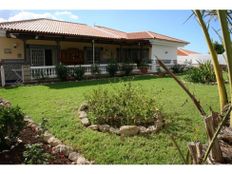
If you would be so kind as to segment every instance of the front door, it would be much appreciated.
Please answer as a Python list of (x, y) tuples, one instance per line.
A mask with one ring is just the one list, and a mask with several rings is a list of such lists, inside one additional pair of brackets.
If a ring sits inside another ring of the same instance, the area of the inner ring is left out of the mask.
[(45, 65), (47, 66), (51, 66), (52, 64), (52, 50), (50, 49), (45, 49)]

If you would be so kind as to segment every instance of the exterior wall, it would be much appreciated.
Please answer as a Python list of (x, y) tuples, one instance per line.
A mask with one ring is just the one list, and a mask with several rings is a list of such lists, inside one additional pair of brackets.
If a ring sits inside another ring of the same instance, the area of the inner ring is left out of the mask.
[[(8, 38), (4, 37), (0, 37), (0, 60), (5, 59), (24, 59), (24, 45), (22, 40), (18, 39)], [(7, 52), (8, 50), (8, 54)]]
[(48, 45), (53, 46), (51, 45), (56, 46), (56, 42), (54, 41), (40, 40), (28, 40), (27, 39), (26, 44), (35, 45)]
[(173, 60), (177, 60), (177, 56), (176, 51), (177, 51), (177, 47), (168, 46), (160, 45), (152, 45), (152, 59), (156, 59), (155, 56), (159, 57), (160, 59)]

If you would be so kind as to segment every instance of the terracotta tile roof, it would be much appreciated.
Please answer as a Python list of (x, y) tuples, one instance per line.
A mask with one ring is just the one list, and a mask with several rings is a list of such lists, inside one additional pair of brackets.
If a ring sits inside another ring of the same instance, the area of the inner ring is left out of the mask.
[(164, 40), (174, 42), (184, 43), (187, 44), (188, 42), (167, 36), (155, 33), (150, 31), (140, 32), (129, 32), (129, 33), (102, 26), (96, 26), (92, 27), (85, 24), (75, 23), (55, 20), (51, 19), (39, 18), (40, 19), (36, 19), (17, 21), (0, 23), (0, 29), (15, 32), (28, 32), (46, 34), (64, 35), (71, 36), (83, 36), (96, 37), (114, 39), (140, 40), (149, 39), (153, 39)]
[(164, 35), (156, 33), (151, 31), (135, 32), (128, 32), (128, 33), (113, 29), (107, 27), (97, 26), (95, 27), (99, 27), (104, 31), (110, 32), (130, 40), (147, 39), (153, 39), (164, 40), (173, 42), (186, 43), (186, 44), (189, 43), (183, 40), (178, 39)]
[(26, 32), (42, 33), (47, 34), (57, 34), (61, 35), (78, 36), (88, 36), (95, 37), (112, 38), (116, 39), (119, 37), (115, 37), (111, 34), (103, 31), (98, 30), (93, 27), (84, 24), (68, 22), (55, 20), (49, 19), (40, 18), (40, 19), (25, 20), (21, 21), (9, 22), (0, 23), (0, 29), (11, 31)]
[(200, 54), (200, 53), (188, 50), (184, 49), (177, 49), (177, 55), (180, 56), (187, 56), (193, 54)]
[(102, 31), (110, 33), (115, 35), (116, 36), (126, 39), (128, 38), (127, 35), (127, 33), (122, 31), (110, 28), (102, 26), (95, 25), (95, 28), (97, 28), (101, 30)]

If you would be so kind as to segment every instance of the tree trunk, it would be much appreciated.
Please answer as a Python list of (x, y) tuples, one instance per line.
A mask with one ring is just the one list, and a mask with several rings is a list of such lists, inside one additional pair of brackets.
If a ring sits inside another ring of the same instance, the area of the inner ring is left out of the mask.
[[(223, 43), (227, 59), (227, 65), (229, 78), (230, 94), (232, 94), (232, 63), (232, 50), (230, 34), (228, 26), (227, 17), (227, 11), (225, 10), (218, 10), (217, 12), (221, 27), (223, 36)], [(232, 128), (232, 115), (230, 118), (230, 125)], [(231, 102), (232, 100), (232, 95), (231, 96)]]
[(211, 56), (213, 64), (214, 70), (216, 77), (218, 89), (219, 99), (220, 103), (220, 107), (221, 113), (224, 107), (228, 102), (226, 90), (225, 85), (223, 80), (222, 71), (218, 61), (217, 55), (213, 47), (213, 45), (211, 39), (204, 21), (203, 20), (202, 15), (200, 11), (201, 10), (195, 10), (195, 13), (197, 17), (203, 31), (205, 38), (207, 42), (208, 46)]

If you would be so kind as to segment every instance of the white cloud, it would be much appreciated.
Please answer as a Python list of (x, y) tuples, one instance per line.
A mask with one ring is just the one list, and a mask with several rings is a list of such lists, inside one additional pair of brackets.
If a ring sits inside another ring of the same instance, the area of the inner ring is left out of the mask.
[(14, 21), (30, 19), (41, 18), (57, 19), (61, 19), (65, 18), (77, 20), (78, 18), (78, 16), (73, 14), (72, 12), (66, 11), (59, 11), (51, 13), (52, 12), (38, 13), (24, 11), (20, 11), (20, 12), (14, 15), (15, 16), (10, 16), (8, 19), (0, 18), (0, 22), (10, 21)]
[(0, 22), (5, 22), (6, 20), (4, 18), (0, 18)]
[(67, 16), (69, 18), (74, 19), (78, 19), (79, 17), (78, 16), (73, 14), (72, 12), (66, 11), (59, 11), (61, 12), (56, 12), (54, 13), (56, 17), (57, 16)]

